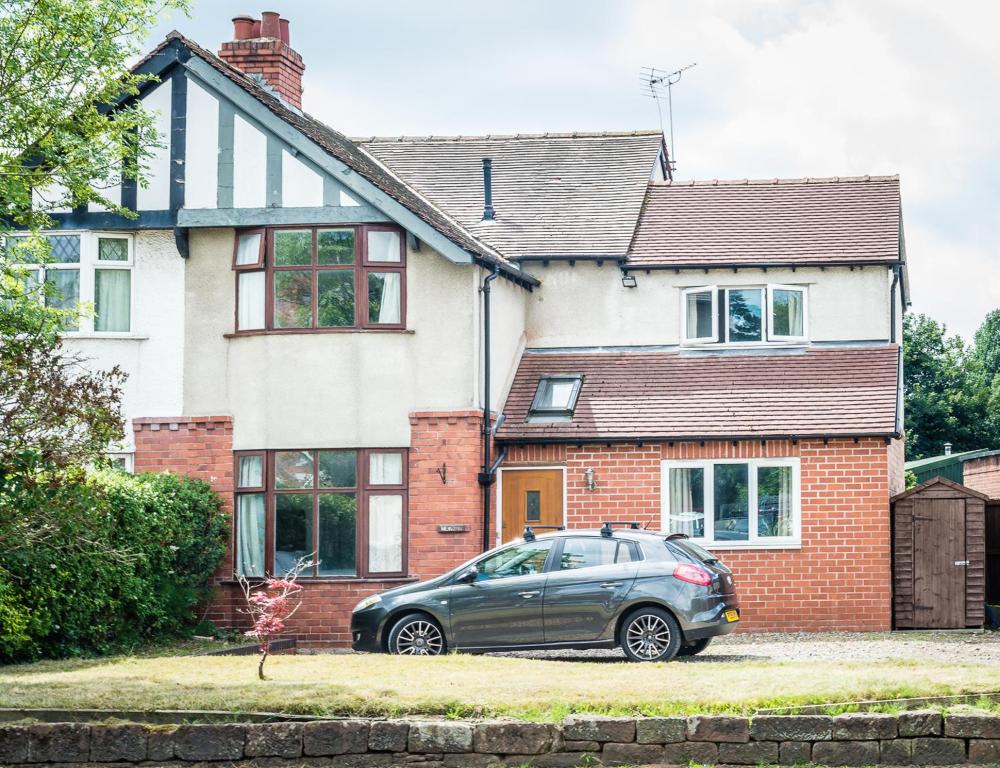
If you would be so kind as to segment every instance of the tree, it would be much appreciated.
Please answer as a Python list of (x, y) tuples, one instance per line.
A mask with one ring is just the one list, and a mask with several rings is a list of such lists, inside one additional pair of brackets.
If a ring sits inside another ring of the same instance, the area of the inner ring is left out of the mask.
[(51, 223), (47, 214), (55, 208), (97, 202), (117, 212), (131, 215), (103, 193), (122, 180), (122, 175), (144, 182), (143, 163), (159, 143), (151, 118), (138, 101), (122, 102), (123, 98), (135, 95), (150, 76), (130, 73), (127, 63), (136, 54), (145, 34), (165, 8), (186, 8), (187, 0), (0, 0), (0, 92), (3, 102), (0, 117), (0, 227), (17, 225), (36, 230)]

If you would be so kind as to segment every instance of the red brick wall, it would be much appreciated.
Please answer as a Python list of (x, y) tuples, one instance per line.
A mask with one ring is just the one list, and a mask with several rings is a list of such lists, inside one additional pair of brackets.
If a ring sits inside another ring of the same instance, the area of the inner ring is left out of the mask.
[(286, 101), (301, 109), (302, 79), (304, 67), (302, 56), (279, 39), (251, 39), (224, 42), (218, 54), (221, 58), (246, 73), (261, 75), (268, 84)]
[(988, 456), (964, 462), (963, 467), (963, 484), (992, 498), (1000, 498), (1000, 455)]
[[(517, 447), (511, 451), (505, 466), (532, 464), (564, 464), (567, 468), (567, 523), (571, 526), (593, 526), (605, 519), (635, 519), (661, 528), (661, 461), (665, 459), (800, 457), (802, 504), (802, 545), (800, 549), (718, 549), (719, 556), (735, 571), (744, 615), (743, 631), (889, 630), (891, 621), (889, 505), (892, 452), (882, 439), (797, 442), (771, 441), (762, 446), (758, 441), (691, 443), (643, 446)], [(583, 471), (593, 467), (598, 487), (592, 493), (585, 489)]]

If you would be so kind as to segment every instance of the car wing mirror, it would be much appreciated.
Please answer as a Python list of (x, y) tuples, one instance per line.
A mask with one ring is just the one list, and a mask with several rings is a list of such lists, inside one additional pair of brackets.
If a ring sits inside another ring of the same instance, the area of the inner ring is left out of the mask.
[(471, 566), (459, 574), (456, 579), (456, 582), (466, 584), (473, 583), (479, 575), (479, 569), (475, 566)]

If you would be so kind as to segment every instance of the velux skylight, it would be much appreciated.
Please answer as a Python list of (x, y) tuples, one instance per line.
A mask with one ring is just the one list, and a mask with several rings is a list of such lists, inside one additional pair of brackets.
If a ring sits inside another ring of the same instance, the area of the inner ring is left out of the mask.
[(529, 418), (571, 418), (575, 409), (583, 379), (582, 375), (574, 374), (560, 374), (541, 377), (538, 384), (529, 412)]

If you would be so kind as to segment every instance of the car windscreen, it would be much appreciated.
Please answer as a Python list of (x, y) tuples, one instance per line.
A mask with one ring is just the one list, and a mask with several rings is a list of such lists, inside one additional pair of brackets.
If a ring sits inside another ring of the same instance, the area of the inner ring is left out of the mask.
[(682, 551), (682, 552), (698, 561), (709, 564), (718, 562), (718, 558), (704, 548), (688, 539), (682, 538), (666, 539), (667, 547), (673, 547)]

